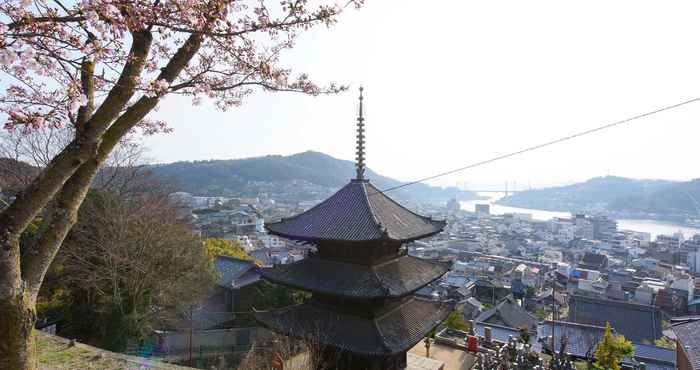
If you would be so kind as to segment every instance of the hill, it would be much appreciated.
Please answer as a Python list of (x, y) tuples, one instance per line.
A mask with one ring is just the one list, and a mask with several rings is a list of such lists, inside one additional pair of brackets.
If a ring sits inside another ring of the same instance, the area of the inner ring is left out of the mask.
[(695, 179), (690, 181), (677, 183), (665, 188), (660, 189), (649, 194), (642, 194), (625, 196), (617, 199), (610, 203), (609, 208), (613, 211), (646, 213), (670, 216), (700, 218), (700, 179)]
[[(612, 176), (597, 177), (581, 183), (564, 186), (525, 191), (514, 194), (499, 201), (499, 204), (517, 207), (541, 209), (555, 211), (595, 211), (610, 210), (611, 206), (618, 203), (622, 198), (640, 198), (649, 199), (654, 197), (659, 192), (669, 189), (679, 183), (665, 180), (641, 180)], [(623, 210), (626, 205), (621, 205), (616, 210)]]
[[(175, 181), (182, 190), (196, 195), (221, 196), (233, 196), (254, 195), (261, 189), (273, 192), (283, 192), (287, 189), (307, 186), (314, 195), (317, 190), (312, 188), (339, 189), (355, 176), (354, 162), (335, 158), (319, 152), (307, 151), (302, 153), (286, 156), (272, 155), (242, 159), (197, 161), (154, 165), (149, 169), (157, 176)], [(392, 192), (396, 197), (420, 200), (431, 200), (442, 201), (452, 198), (464, 200), (479, 198), (475, 193), (462, 191), (454, 187), (450, 188), (435, 187), (422, 184), (417, 184)], [(366, 175), (380, 190), (399, 185), (400, 181), (376, 173), (368, 168)]]

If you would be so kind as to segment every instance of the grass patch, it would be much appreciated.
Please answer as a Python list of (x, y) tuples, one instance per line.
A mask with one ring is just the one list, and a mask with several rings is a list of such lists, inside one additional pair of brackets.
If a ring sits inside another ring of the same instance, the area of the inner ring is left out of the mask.
[(39, 332), (35, 332), (35, 344), (37, 365), (40, 370), (72, 370), (76, 369), (97, 370), (129, 370), (152, 369), (163, 370), (186, 369), (184, 368), (161, 363), (145, 365), (140, 364), (142, 359), (134, 357), (124, 356), (92, 347), (79, 344), (75, 346), (71, 346), (69, 340), (59, 337)]

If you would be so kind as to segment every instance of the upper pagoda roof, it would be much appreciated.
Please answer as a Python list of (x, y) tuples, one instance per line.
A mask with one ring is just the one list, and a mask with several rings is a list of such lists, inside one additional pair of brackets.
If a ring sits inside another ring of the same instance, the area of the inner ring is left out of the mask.
[(273, 223), (265, 224), (270, 233), (291, 239), (315, 242), (322, 241), (343, 241), (358, 242), (384, 239), (405, 242), (426, 237), (441, 232), (447, 223), (419, 215), (403, 207), (380, 191), (366, 179), (354, 179), (333, 195), (314, 207), (298, 215)]

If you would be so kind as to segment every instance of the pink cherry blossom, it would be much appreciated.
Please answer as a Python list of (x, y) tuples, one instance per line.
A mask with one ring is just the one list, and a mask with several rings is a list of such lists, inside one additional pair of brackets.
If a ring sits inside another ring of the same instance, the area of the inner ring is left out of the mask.
[[(203, 99), (223, 110), (239, 107), (251, 94), (260, 91), (292, 91), (314, 95), (344, 91), (346, 87), (332, 83), (323, 86), (315, 83), (308, 75), (292, 71), (282, 64), (284, 52), (291, 52), (299, 35), (313, 27), (333, 25), (344, 7), (331, 0), (318, 0), (312, 5), (304, 0), (258, 0), (251, 2), (228, 0), (172, 0), (162, 1), (142, 0), (79, 0), (58, 6), (41, 0), (0, 0), (0, 67), (12, 83), (0, 85), (0, 117), (5, 118), (4, 127), (36, 128), (79, 124), (77, 111), (91, 100), (96, 112), (112, 92), (119, 91), (129, 98), (118, 105), (119, 113), (108, 121), (113, 122), (122, 114), (143, 99), (153, 98), (162, 99), (173, 93), (190, 97), (194, 106), (201, 104)], [(167, 132), (167, 124), (147, 121), (147, 116), (137, 127), (144, 133)], [(195, 51), (176, 63), (179, 67), (175, 74), (169, 66), (186, 45)], [(89, 78), (94, 88), (89, 91), (83, 90), (82, 78)], [(136, 52), (132, 47), (139, 37), (148, 41)], [(127, 63), (135, 63), (128, 76), (120, 76)], [(82, 68), (89, 63), (92, 73), (85, 77)], [(356, 6), (362, 5), (362, 0), (350, 0)]]

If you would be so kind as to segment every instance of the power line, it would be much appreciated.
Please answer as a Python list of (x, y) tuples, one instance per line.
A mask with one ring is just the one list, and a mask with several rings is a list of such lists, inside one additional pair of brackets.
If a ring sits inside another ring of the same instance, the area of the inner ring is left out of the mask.
[(522, 154), (583, 136), (627, 123), (666, 111), (700, 101), (700, 97), (696, 97), (679, 103), (663, 107), (625, 119), (610, 123), (570, 135), (547, 142), (522, 149), (485, 160), (470, 164), (463, 167), (451, 170), (403, 184), (388, 188), (379, 192), (384, 193), (427, 181), (437, 178), (466, 170)]

